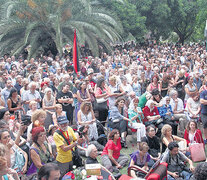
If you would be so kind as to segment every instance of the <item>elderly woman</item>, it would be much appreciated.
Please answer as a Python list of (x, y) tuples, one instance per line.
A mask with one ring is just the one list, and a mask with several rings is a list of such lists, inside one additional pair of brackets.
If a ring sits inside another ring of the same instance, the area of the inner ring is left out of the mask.
[[(117, 129), (113, 129), (110, 133), (109, 135), (109, 139), (101, 155), (101, 161), (103, 166), (107, 168), (110, 172), (115, 172), (119, 170), (117, 169), (120, 169), (125, 166), (128, 161), (128, 157), (126, 155), (120, 154), (120, 152), (122, 148), (121, 144), (121, 140), (119, 132)], [(113, 167), (113, 163), (115, 166), (117, 167)]]
[[(131, 157), (131, 158), (130, 162), (129, 167), (134, 165), (138, 166), (144, 170), (147, 171), (149, 170), (148, 163), (149, 162), (151, 158), (150, 159), (150, 154), (148, 153), (149, 147), (146, 142), (141, 142), (139, 146), (139, 150), (135, 152), (130, 155)], [(131, 175), (133, 178), (137, 178), (138, 177), (135, 172), (136, 171), (131, 170)], [(139, 176), (141, 175), (142, 177), (142, 174), (139, 174)]]
[(169, 143), (174, 141), (178, 141), (178, 142), (182, 141), (182, 142), (184, 146), (185, 147), (181, 148), (181, 150), (186, 151), (187, 145), (187, 141), (184, 139), (174, 135), (172, 135), (172, 127), (170, 125), (166, 124), (167, 125), (164, 125), (161, 131), (162, 133), (162, 152), (166, 152), (165, 151)]
[(47, 114), (46, 117), (45, 124), (45, 128), (48, 129), (50, 124), (52, 124), (53, 123), (52, 118), (53, 113), (55, 110), (56, 99), (53, 95), (52, 89), (47, 87), (44, 91), (45, 95), (44, 93), (44, 97), (42, 101), (42, 106), (43, 110), (45, 110)]
[(27, 172), (27, 174), (28, 176), (33, 174), (34, 173), (35, 173), (45, 164), (49, 162), (51, 162), (52, 156), (52, 152), (50, 152), (50, 150), (49, 146), (46, 141), (46, 132), (44, 128), (42, 127), (36, 127), (32, 129), (32, 139), (33, 143), (30, 149), (30, 156), (32, 163), (30, 167)]
[(127, 126), (127, 122), (128, 120), (131, 124), (131, 120), (126, 117), (122, 114), (124, 113), (123, 110), (125, 103), (125, 99), (121, 97), (117, 99), (115, 105), (109, 112), (109, 126), (114, 129), (118, 129), (121, 135), (123, 145), (125, 146), (123, 147), (127, 147), (126, 142)]
[(157, 136), (160, 137), (161, 133), (161, 130), (163, 126), (163, 120), (159, 114), (157, 107), (155, 106), (155, 102), (152, 100), (148, 100), (145, 107), (144, 106), (143, 112), (145, 119), (144, 117), (144, 122), (146, 126), (153, 124), (154, 125), (158, 128)]
[(128, 114), (129, 118), (132, 122), (132, 125), (129, 121), (128, 124), (128, 126), (133, 129), (136, 129), (137, 131), (137, 145), (139, 146), (140, 141), (141, 143), (141, 138), (145, 136), (146, 133), (145, 126), (142, 121), (144, 118), (144, 116), (140, 107), (138, 107), (139, 100), (137, 96), (136, 98), (134, 98), (128, 111)]
[(96, 123), (96, 119), (94, 115), (93, 109), (92, 108), (92, 104), (89, 102), (82, 102), (80, 110), (78, 112), (78, 124), (79, 128), (84, 125), (88, 125), (89, 127), (89, 138), (90, 142), (92, 140), (97, 140), (98, 138), (98, 133)]

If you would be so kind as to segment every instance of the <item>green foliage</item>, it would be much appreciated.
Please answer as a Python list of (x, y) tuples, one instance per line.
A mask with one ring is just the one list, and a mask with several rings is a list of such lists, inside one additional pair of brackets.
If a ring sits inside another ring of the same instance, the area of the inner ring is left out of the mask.
[(147, 30), (151, 32), (151, 36), (158, 40), (161, 35), (164, 39), (168, 37), (170, 33), (169, 20), (169, 16), (170, 10), (168, 6), (167, 5), (167, 1), (165, 0), (131, 0), (129, 1), (135, 5), (138, 12), (140, 12), (141, 16), (147, 17), (146, 18), (146, 22), (145, 24), (147, 28)]
[(186, 39), (187, 39), (194, 33), (197, 21), (196, 23), (196, 21), (199, 10), (198, 5), (198, 1), (196, 0), (188, 1), (190, 0), (168, 0), (168, 5), (170, 9), (170, 24), (173, 30), (173, 31), (177, 33), (180, 39), (179, 42), (183, 44)]
[(73, 34), (75, 28), (77, 31), (79, 45), (82, 44), (88, 43), (94, 55), (98, 55), (98, 46), (100, 41), (110, 51), (108, 44), (121, 39), (122, 27), (111, 15), (109, 11), (103, 8), (98, 9), (93, 6), (94, 1), (84, 0), (10, 0), (1, 5), (1, 10), (0, 35), (0, 53), (12, 52), (10, 54), (17, 54), (23, 50), (27, 45), (31, 45), (31, 49), (29, 53), (29, 57), (35, 56), (38, 52), (54, 48), (61, 54), (63, 45), (67, 43), (73, 44)]
[(122, 3), (120, 1), (114, 0), (99, 0), (100, 4), (102, 5), (111, 11), (116, 16), (117, 16), (121, 23), (123, 27), (124, 32), (123, 37), (125, 39), (127, 38), (129, 33), (132, 35), (139, 41), (143, 40), (144, 36), (147, 31), (146, 32), (145, 20), (146, 22), (146, 17), (140, 15), (140, 13), (136, 10), (136, 6), (128, 1), (126, 0)]

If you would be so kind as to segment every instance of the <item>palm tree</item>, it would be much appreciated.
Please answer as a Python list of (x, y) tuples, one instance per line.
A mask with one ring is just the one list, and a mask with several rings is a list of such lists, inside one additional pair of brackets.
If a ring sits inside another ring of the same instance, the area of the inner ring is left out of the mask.
[(55, 47), (60, 54), (62, 54), (62, 48), (65, 43), (73, 44), (73, 35), (74, 29), (76, 29), (78, 38), (78, 43), (83, 44), (87, 43), (91, 49), (94, 55), (98, 55), (98, 47), (99, 43), (103, 44), (109, 51), (110, 49), (109, 43), (121, 39), (122, 28), (120, 24), (112, 17), (110, 12), (103, 8), (98, 9), (93, 6), (94, 2), (93, 0), (10, 0), (1, 5), (0, 30), (0, 53), (7, 53), (9, 52), (13, 55), (20, 53), (26, 46), (30, 45), (29, 58), (36, 55), (39, 52), (44, 50), (49, 47)]

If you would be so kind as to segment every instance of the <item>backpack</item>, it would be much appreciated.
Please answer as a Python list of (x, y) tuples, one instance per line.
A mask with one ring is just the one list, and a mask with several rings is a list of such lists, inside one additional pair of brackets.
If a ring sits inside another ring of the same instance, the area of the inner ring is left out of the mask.
[(13, 149), (15, 153), (15, 163), (12, 167), (13, 170), (14, 168), (17, 172), (21, 172), (22, 169), (25, 164), (25, 160), (24, 156), (21, 151), (20, 151), (17, 149), (13, 148)]

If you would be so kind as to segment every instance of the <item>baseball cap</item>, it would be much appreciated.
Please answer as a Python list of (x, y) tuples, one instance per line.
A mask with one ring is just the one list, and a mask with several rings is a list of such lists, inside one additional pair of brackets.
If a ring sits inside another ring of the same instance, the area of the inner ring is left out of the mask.
[(67, 123), (69, 122), (66, 117), (67, 116), (61, 116), (57, 118), (57, 120), (58, 124), (62, 124)]

